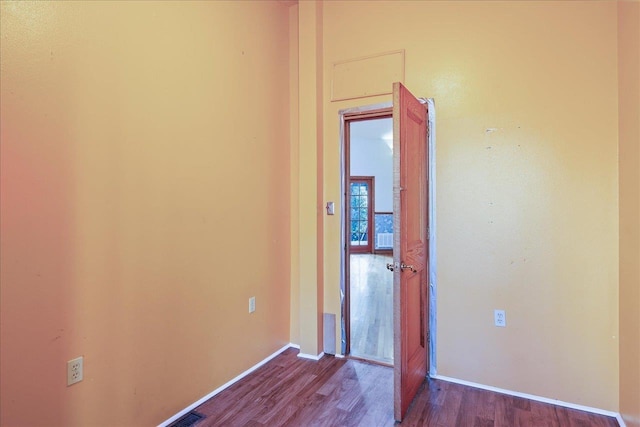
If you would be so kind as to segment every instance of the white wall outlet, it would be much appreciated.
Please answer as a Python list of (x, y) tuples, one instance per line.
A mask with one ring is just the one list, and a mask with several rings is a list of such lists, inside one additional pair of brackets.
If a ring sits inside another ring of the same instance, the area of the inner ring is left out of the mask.
[(76, 358), (67, 362), (67, 385), (69, 386), (83, 380), (83, 356)]
[(256, 307), (255, 302), (255, 297), (250, 297), (249, 300), (249, 313), (251, 313), (255, 312)]
[(495, 326), (500, 327), (506, 327), (506, 315), (504, 310), (494, 310), (494, 320)]

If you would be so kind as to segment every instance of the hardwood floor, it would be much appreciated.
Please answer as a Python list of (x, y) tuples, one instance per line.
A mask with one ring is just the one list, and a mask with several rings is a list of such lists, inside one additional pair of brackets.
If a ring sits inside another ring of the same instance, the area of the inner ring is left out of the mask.
[[(393, 368), (349, 359), (342, 359), (326, 356), (318, 362), (297, 358), (298, 350), (289, 349), (240, 381), (203, 404), (195, 410), (207, 417), (197, 423), (196, 427), (215, 426), (342, 426), (383, 427), (396, 425), (393, 419)], [(437, 380), (429, 380), (421, 389), (401, 426), (466, 427), (500, 427), (533, 426), (566, 427), (613, 427), (618, 425), (615, 419)]]
[(393, 262), (393, 258), (389, 255), (359, 254), (351, 254), (350, 262), (351, 355), (393, 365), (393, 274), (385, 268), (387, 263)]

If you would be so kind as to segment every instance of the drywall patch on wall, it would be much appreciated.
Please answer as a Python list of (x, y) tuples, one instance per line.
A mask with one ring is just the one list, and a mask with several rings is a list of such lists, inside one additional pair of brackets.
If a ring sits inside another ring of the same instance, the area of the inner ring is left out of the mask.
[(398, 50), (333, 63), (332, 77), (331, 100), (336, 101), (361, 98), (387, 94), (391, 94), (392, 83), (398, 81), (404, 83), (404, 74), (405, 54), (404, 50)]

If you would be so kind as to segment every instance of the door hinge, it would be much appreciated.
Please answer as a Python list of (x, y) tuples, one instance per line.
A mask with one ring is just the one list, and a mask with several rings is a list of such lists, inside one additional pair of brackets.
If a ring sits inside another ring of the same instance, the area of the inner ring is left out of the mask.
[(430, 240), (430, 229), (431, 228), (427, 227), (427, 240)]

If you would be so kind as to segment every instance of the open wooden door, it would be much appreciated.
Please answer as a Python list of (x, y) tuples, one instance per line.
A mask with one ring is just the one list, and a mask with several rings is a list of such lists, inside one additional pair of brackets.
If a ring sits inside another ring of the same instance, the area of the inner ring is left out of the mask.
[(427, 107), (419, 102), (401, 83), (393, 83), (394, 183), (394, 264), (389, 268), (394, 270), (394, 413), (396, 421), (401, 421), (420, 387), (426, 378), (428, 366), (428, 341), (427, 330), (428, 308), (428, 135)]

